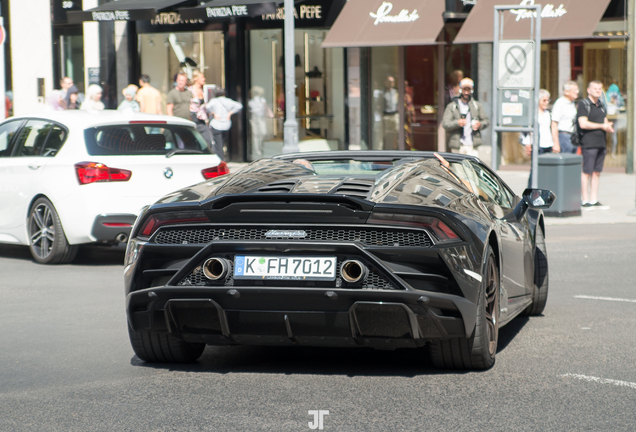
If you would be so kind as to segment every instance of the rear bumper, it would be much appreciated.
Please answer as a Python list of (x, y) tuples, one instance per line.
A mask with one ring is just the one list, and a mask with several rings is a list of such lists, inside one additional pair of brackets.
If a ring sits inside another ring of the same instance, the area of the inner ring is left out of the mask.
[(467, 300), (456, 296), (422, 291), (370, 291), (345, 289), (253, 287), (177, 287), (165, 286), (150, 288), (130, 293), (127, 297), (127, 311), (129, 323), (133, 330), (168, 333), (188, 342), (201, 342), (212, 345), (296, 345), (319, 346), (367, 346), (382, 349), (423, 346), (427, 341), (470, 336), (474, 327), (477, 306)]
[(92, 227), (91, 234), (97, 242), (125, 242), (129, 238), (130, 232), (137, 216), (133, 214), (101, 214), (96, 217)]

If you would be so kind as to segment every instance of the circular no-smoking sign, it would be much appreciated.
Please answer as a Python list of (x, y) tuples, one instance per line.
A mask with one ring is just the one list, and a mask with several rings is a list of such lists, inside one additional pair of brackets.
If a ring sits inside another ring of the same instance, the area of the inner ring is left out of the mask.
[(522, 47), (518, 45), (514, 45), (508, 49), (505, 55), (505, 65), (507, 70), (510, 74), (515, 75), (521, 73), (525, 69), (527, 61), (527, 56), (525, 51)]

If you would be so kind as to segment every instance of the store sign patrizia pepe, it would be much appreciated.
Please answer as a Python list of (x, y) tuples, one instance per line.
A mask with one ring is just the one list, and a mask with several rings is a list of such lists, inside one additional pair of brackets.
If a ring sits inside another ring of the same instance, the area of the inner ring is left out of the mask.
[(374, 25), (378, 25), (380, 23), (400, 23), (413, 22), (420, 18), (416, 9), (409, 13), (408, 9), (403, 9), (396, 15), (389, 15), (393, 8), (393, 4), (390, 2), (383, 2), (381, 6), (378, 9), (376, 13), (370, 12), (369, 15), (375, 19)]
[(154, 20), (150, 20), (152, 25), (167, 25), (190, 24), (202, 24), (206, 21), (199, 19), (183, 20), (180, 14), (175, 12), (161, 12), (156, 15)]
[(231, 5), (233, 6), (213, 7), (206, 7), (206, 13), (208, 18), (218, 18), (238, 16), (248, 16), (248, 10), (246, 5)]
[(92, 19), (95, 21), (109, 21), (126, 20), (130, 20), (129, 11), (115, 11), (92, 11)]
[[(294, 7), (294, 15), (295, 19), (322, 19), (322, 5), (300, 5), (299, 8)], [(284, 7), (278, 7), (276, 13), (269, 14), (265, 14), (261, 16), (262, 20), (284, 20), (285, 15), (284, 12)]]
[[(567, 11), (562, 3), (557, 8), (552, 4), (547, 4), (542, 8), (541, 15), (542, 18), (557, 18), (565, 15)], [(512, 9), (509, 11), (517, 16), (515, 21), (519, 21), (522, 19), (536, 17), (536, 11), (534, 11), (523, 9)], [(523, 0), (520, 2), (520, 6), (531, 6), (535, 4), (535, 0)]]

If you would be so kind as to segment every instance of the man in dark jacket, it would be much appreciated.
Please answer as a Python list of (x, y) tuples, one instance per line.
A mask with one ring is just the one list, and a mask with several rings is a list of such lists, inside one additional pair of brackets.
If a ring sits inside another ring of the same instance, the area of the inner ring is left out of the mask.
[(447, 148), (456, 153), (478, 156), (477, 148), (481, 145), (481, 136), (480, 131), (489, 126), (489, 120), (482, 105), (473, 98), (474, 84), (471, 78), (465, 78), (460, 81), (460, 86), (461, 94), (459, 98), (455, 98), (447, 105), (443, 116), (442, 125), (446, 131), (447, 135)]

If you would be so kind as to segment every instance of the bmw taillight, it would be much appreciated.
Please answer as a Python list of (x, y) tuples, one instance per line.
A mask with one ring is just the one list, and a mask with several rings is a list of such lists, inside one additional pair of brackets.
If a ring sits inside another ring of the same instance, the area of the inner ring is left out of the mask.
[(143, 223), (139, 233), (142, 237), (151, 237), (161, 226), (178, 224), (204, 222), (209, 222), (209, 219), (203, 211), (178, 211), (176, 212), (158, 213), (150, 215)]
[(385, 213), (372, 213), (367, 222), (369, 224), (392, 225), (411, 226), (409, 227), (423, 228), (433, 232), (439, 242), (451, 241), (459, 239), (459, 236), (445, 223), (441, 220), (435, 217), (427, 216), (403, 214)]
[(224, 175), (229, 173), (229, 168), (225, 162), (221, 161), (219, 165), (215, 167), (206, 168), (201, 171), (203, 176), (206, 180), (209, 179)]
[(81, 162), (75, 164), (76, 173), (80, 184), (88, 184), (96, 182), (109, 182), (128, 181), (131, 177), (132, 173), (131, 171), (117, 168), (111, 168), (101, 163), (91, 162)]

